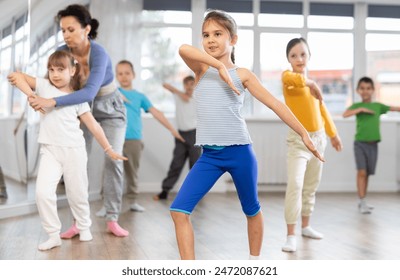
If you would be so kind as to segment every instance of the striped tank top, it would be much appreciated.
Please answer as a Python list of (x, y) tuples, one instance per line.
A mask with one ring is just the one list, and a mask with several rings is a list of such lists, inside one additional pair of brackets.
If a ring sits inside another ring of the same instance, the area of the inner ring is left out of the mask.
[(245, 90), (235, 68), (229, 69), (229, 73), (236, 87), (241, 93), (239, 96), (220, 78), (218, 70), (214, 68), (210, 67), (200, 79), (194, 91), (194, 97), (196, 104), (197, 122), (196, 141), (196, 145), (200, 146), (209, 145), (224, 146), (239, 145), (243, 145), (252, 143), (245, 121), (240, 111), (243, 106)]

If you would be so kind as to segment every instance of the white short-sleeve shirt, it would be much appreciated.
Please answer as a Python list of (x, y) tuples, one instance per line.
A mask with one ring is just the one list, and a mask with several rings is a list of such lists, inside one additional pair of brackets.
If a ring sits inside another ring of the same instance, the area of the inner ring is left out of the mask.
[[(89, 103), (83, 103), (75, 105), (58, 107), (47, 109), (45, 114), (41, 114), (40, 127), (38, 141), (39, 143), (65, 147), (76, 147), (85, 146), (85, 141), (83, 136), (83, 132), (80, 128), (80, 121), (78, 117), (83, 114), (90, 111)], [(69, 94), (59, 90), (50, 83), (48, 79), (36, 78), (36, 94), (44, 98), (53, 98)]]
[(185, 101), (180, 97), (176, 94), (173, 96), (175, 97), (176, 111), (176, 120), (178, 129), (182, 131), (187, 131), (196, 129), (197, 123), (195, 102), (193, 98), (190, 98), (189, 101)]

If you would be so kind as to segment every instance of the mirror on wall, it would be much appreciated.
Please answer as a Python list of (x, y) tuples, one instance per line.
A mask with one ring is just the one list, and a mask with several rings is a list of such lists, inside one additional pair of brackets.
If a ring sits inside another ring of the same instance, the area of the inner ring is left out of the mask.
[[(58, 10), (71, 3), (78, 3), (83, 1), (21, 0), (0, 0), (0, 136), (0, 218), (28, 213), (35, 209), (35, 183), (39, 160), (39, 146), (37, 142), (39, 127), (40, 114), (31, 109), (27, 103), (26, 96), (8, 83), (7, 76), (11, 71), (22, 71), (34, 76), (45, 76), (47, 56), (59, 45), (62, 35), (57, 38), (58, 30), (54, 18)], [(63, 195), (64, 191), (60, 183), (59, 195)]]
[(29, 10), (29, 0), (0, 0), (0, 136), (0, 209), (20, 203), (29, 200), (28, 184), (29, 186), (27, 143), (26, 106), (26, 97), (8, 83), (7, 76), (11, 71), (25, 71), (29, 60), (30, 39)]

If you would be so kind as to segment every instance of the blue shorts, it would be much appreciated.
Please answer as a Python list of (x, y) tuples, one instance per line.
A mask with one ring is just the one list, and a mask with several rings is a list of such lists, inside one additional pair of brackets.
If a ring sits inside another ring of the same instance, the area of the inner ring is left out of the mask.
[(251, 144), (247, 145), (243, 145), (227, 146), (220, 150), (204, 148), (201, 156), (189, 172), (184, 182), (170, 208), (171, 211), (184, 212), (182, 213), (191, 214), (196, 205), (213, 186), (218, 179), (226, 172), (230, 173), (236, 188), (243, 212), (248, 216), (255, 216), (260, 210), (260, 205), (258, 200), (257, 187), (257, 179), (258, 171), (256, 158)]

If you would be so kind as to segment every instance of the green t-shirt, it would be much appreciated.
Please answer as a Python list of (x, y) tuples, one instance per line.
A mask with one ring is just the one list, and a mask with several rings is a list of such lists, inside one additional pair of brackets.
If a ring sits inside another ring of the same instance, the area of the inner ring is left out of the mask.
[(361, 107), (366, 108), (375, 112), (375, 114), (362, 113), (356, 114), (356, 124), (357, 122), (355, 140), (364, 142), (379, 141), (381, 140), (380, 131), (380, 115), (384, 114), (390, 110), (390, 106), (385, 105), (381, 103), (375, 102), (368, 103), (358, 102), (360, 103), (355, 103), (349, 107), (350, 111)]

